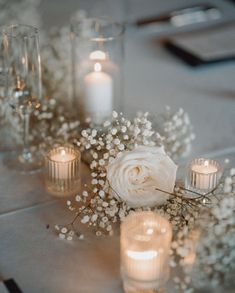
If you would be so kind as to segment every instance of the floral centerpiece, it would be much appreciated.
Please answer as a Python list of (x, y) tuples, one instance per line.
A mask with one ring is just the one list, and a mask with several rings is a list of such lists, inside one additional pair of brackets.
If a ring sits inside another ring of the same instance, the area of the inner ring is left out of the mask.
[[(72, 222), (67, 225), (55, 225), (60, 238), (70, 240), (77, 234), (80, 239), (84, 237), (79, 231), (76, 224), (78, 220), (94, 229), (97, 236), (114, 234), (113, 227), (115, 223), (122, 221), (127, 215), (136, 211), (147, 210), (155, 211), (166, 217), (172, 224), (174, 232), (170, 265), (182, 270), (183, 276), (174, 278), (176, 288), (179, 292), (192, 293), (194, 287), (204, 287), (209, 285), (213, 288), (220, 286), (234, 285), (235, 261), (235, 206), (234, 202), (235, 194), (235, 173), (234, 169), (225, 172), (219, 183), (214, 189), (202, 194), (185, 188), (183, 183), (176, 180), (177, 166), (175, 162), (180, 158), (186, 155), (190, 149), (194, 136), (188, 115), (181, 109), (174, 113), (168, 108), (160, 115), (139, 114), (132, 120), (126, 118), (122, 115), (114, 112), (111, 119), (98, 128), (91, 123), (81, 130), (79, 120), (64, 112), (63, 101), (68, 92), (69, 76), (69, 52), (68, 32), (68, 28), (64, 27), (60, 29), (54, 29), (49, 32), (44, 32), (42, 40), (42, 63), (44, 92), (45, 100), (40, 110), (35, 112), (32, 123), (34, 125), (31, 138), (39, 144), (42, 152), (56, 141), (73, 143), (80, 149), (83, 155), (90, 162), (91, 178), (89, 185), (85, 185), (81, 193), (76, 195), (74, 200), (67, 200), (68, 208), (75, 214)], [(7, 0), (0, 0), (0, 7), (4, 9), (0, 16), (2, 23), (23, 22), (40, 27), (41, 21), (38, 11), (39, 0), (28, 0), (14, 1), (10, 6)], [(14, 130), (15, 135), (14, 139), (19, 143), (20, 126), (18, 117), (13, 115), (4, 102), (0, 99), (0, 113), (1, 121), (7, 121)], [(85, 17), (82, 12), (80, 16)]]
[[(168, 117), (172, 119), (181, 121), (180, 127), (184, 129), (184, 133), (185, 137), (181, 141), (177, 149), (174, 144), (166, 144), (164, 150), (164, 143), (168, 142), (167, 136), (163, 136), (155, 129), (153, 129), (151, 121), (148, 118), (148, 113), (139, 115), (131, 121), (118, 114), (117, 112), (113, 112), (111, 121), (105, 121), (102, 129), (88, 128), (81, 131), (81, 136), (77, 138), (73, 139), (73, 143), (79, 147), (82, 152), (89, 153), (92, 159), (90, 164), (91, 172), (91, 186), (86, 186), (82, 193), (76, 196), (75, 201), (80, 204), (78, 210), (68, 201), (69, 208), (76, 211), (77, 215), (82, 216), (81, 222), (97, 228), (96, 235), (113, 234), (112, 224), (124, 218), (129, 213), (141, 209), (159, 209), (159, 207), (165, 207), (165, 203), (170, 199), (169, 194), (173, 193), (175, 184), (177, 167), (168, 154), (181, 157), (184, 144), (189, 144), (194, 138), (191, 125), (187, 114), (181, 109)], [(168, 107), (167, 112), (170, 111)]]
[[(193, 288), (210, 284), (212, 279), (214, 286), (217, 279), (224, 284), (234, 270), (233, 264), (227, 269), (225, 263), (234, 258), (233, 253), (235, 246), (231, 240), (226, 248), (222, 244), (224, 240), (230, 237), (235, 225), (231, 215), (234, 215), (234, 206), (227, 203), (234, 200), (234, 183), (235, 178), (233, 168), (228, 177), (222, 176), (218, 184), (213, 189), (203, 194), (186, 188), (182, 182), (176, 179), (177, 166), (173, 159), (177, 160), (185, 154), (194, 138), (191, 124), (187, 114), (181, 109), (173, 114), (168, 107), (165, 113), (160, 114), (161, 119), (153, 119), (152, 115), (140, 113), (132, 120), (127, 119), (121, 114), (113, 112), (111, 119), (107, 121), (99, 128), (90, 125), (75, 136), (74, 130), (67, 127), (63, 126), (63, 134), (71, 142), (78, 146), (84, 156), (88, 155), (90, 163), (91, 177), (90, 183), (72, 200), (67, 201), (68, 208), (75, 214), (73, 220), (66, 225), (55, 225), (60, 238), (70, 240), (76, 235), (82, 240), (84, 236), (79, 231), (78, 220), (95, 230), (97, 236), (114, 234), (113, 226), (121, 221), (128, 215), (136, 211), (154, 211), (161, 214), (171, 222), (174, 232), (170, 265), (174, 267), (178, 266), (184, 277), (174, 277), (176, 289), (180, 292), (193, 292)], [(222, 265), (210, 269), (205, 263), (205, 259), (216, 259), (215, 265), (220, 257), (226, 258)], [(196, 273), (198, 285), (192, 284), (192, 278)], [(217, 239), (218, 244), (214, 249), (215, 238), (218, 233), (222, 236)], [(208, 221), (202, 220), (202, 215), (209, 215)], [(208, 229), (207, 222), (211, 228), (217, 225), (220, 227), (213, 229)], [(225, 214), (225, 206), (230, 208)], [(227, 248), (229, 248), (230, 253), (227, 257)], [(152, 123), (160, 120), (160, 124)], [(196, 258), (197, 262), (193, 268)]]

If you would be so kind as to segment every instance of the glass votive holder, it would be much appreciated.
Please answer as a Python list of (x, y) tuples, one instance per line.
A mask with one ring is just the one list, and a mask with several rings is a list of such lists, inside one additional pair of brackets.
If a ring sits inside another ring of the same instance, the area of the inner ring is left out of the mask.
[(167, 281), (169, 277), (169, 253), (172, 236), (172, 227), (168, 220), (156, 213), (148, 211), (150, 212), (139, 212), (129, 215), (123, 222), (121, 226), (121, 271), (125, 293), (152, 293), (163, 292)]
[(192, 190), (204, 194), (208, 192), (216, 187), (220, 179), (221, 175), (221, 169), (220, 164), (216, 161), (211, 159), (199, 158), (195, 158), (190, 164), (188, 168), (186, 180), (186, 184), (187, 188)]
[(81, 122), (89, 120), (96, 124), (101, 124), (111, 114), (113, 110), (121, 111), (122, 100), (123, 96), (123, 47), (124, 25), (113, 22), (105, 18), (95, 19), (97, 18), (84, 18), (82, 19), (73, 19), (71, 25), (72, 69), (72, 73), (73, 103), (75, 108), (78, 109), (79, 118)]
[(48, 192), (56, 196), (63, 197), (72, 195), (77, 193), (80, 189), (81, 180), (80, 173), (80, 166), (81, 156), (79, 151), (72, 146), (68, 145), (64, 145), (66, 146), (61, 146), (55, 147), (48, 151), (45, 157), (46, 172), (45, 175), (46, 187)]

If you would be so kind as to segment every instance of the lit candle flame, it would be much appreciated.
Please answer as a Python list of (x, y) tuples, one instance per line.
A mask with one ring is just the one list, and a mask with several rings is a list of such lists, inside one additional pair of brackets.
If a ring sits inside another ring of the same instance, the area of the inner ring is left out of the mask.
[(64, 156), (65, 156), (66, 153), (64, 149), (62, 150), (61, 151), (61, 155)]
[(94, 70), (95, 72), (99, 72), (103, 69), (102, 68), (101, 64), (97, 62), (97, 63), (94, 64)]
[(207, 159), (204, 163), (204, 166), (207, 167), (209, 166), (209, 163)]

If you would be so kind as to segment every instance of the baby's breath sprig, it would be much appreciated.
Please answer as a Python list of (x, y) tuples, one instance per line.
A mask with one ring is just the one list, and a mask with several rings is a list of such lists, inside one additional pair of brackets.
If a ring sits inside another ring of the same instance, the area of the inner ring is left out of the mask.
[[(179, 265), (186, 277), (182, 278), (175, 277), (176, 288), (179, 292), (190, 293), (194, 291), (191, 282), (191, 277), (188, 273), (195, 259), (201, 264), (205, 256), (213, 259), (214, 248), (213, 241), (218, 243), (221, 249), (217, 252), (224, 257), (226, 261), (218, 268), (215, 263), (212, 271), (207, 267), (207, 271), (203, 273), (203, 278), (198, 282), (205, 285), (205, 280), (215, 280), (220, 275), (219, 281), (229, 280), (228, 273), (225, 263), (227, 264), (227, 249), (235, 250), (234, 244), (224, 245), (222, 249), (223, 236), (215, 240), (217, 233), (221, 236), (225, 235), (225, 240), (233, 239), (230, 233), (235, 225), (229, 216), (234, 215), (231, 206), (225, 214), (230, 198), (235, 198), (235, 169), (231, 169), (228, 175), (223, 175), (218, 185), (212, 190), (204, 194), (185, 188), (180, 182), (176, 183), (173, 193), (157, 187), (155, 189), (169, 196), (166, 203), (161, 206), (133, 208), (123, 201), (107, 180), (107, 166), (125, 151), (131, 151), (138, 146), (156, 146), (163, 145), (167, 153), (175, 158), (183, 155), (189, 148), (194, 137), (189, 119), (186, 113), (181, 109), (173, 115), (168, 108), (167, 113), (164, 117), (164, 123), (155, 122), (148, 113), (138, 115), (132, 120), (127, 119), (121, 114), (113, 111), (112, 118), (99, 127), (95, 126), (90, 123), (80, 132), (69, 127), (68, 122), (64, 122), (57, 132), (76, 145), (86, 157), (90, 164), (91, 180), (81, 193), (76, 195), (74, 205), (69, 201), (68, 207), (75, 215), (72, 222), (67, 225), (56, 226), (61, 238), (71, 240), (74, 236), (85, 237), (75, 229), (77, 221), (86, 224), (94, 229), (97, 236), (113, 234), (113, 227), (116, 223), (121, 221), (128, 215), (134, 212), (150, 210), (155, 211), (166, 217), (172, 224), (174, 233), (170, 263), (172, 267)], [(209, 216), (209, 220), (205, 222), (211, 230), (208, 243), (200, 240), (203, 235), (208, 235), (204, 232), (194, 232), (196, 227), (204, 227), (202, 223), (198, 224), (203, 213)], [(204, 245), (204, 249), (197, 248), (199, 244)], [(202, 255), (196, 258), (196, 251)], [(218, 231), (210, 228), (216, 226)], [(230, 253), (229, 260), (234, 258)], [(234, 270), (230, 265), (229, 269)]]
[(158, 129), (158, 131), (162, 138), (164, 146), (167, 152), (172, 159), (176, 160), (180, 157), (185, 157), (190, 151), (192, 143), (195, 138), (195, 134), (194, 134), (192, 125), (190, 121), (188, 113), (186, 113), (181, 107), (177, 112), (173, 112), (169, 106), (166, 106), (165, 111), (159, 115), (154, 115), (156, 116), (151, 115), (150, 118), (153, 123), (154, 129)]
[[(113, 235), (113, 224), (124, 219), (129, 213), (137, 211), (152, 210), (160, 213), (170, 220), (175, 231), (184, 228), (185, 225), (191, 225), (192, 226), (197, 218), (201, 208), (204, 208), (211, 203), (212, 199), (210, 197), (214, 195), (220, 184), (215, 188), (205, 194), (201, 194), (192, 190), (185, 188), (179, 184), (175, 185), (174, 192), (168, 192), (156, 187), (157, 190), (170, 196), (166, 204), (159, 207), (155, 207), (151, 208), (147, 207), (137, 208), (128, 207), (127, 203), (118, 200), (119, 196), (115, 190), (114, 191), (107, 180), (105, 188), (106, 191), (100, 192), (97, 188), (93, 189), (86, 185), (87, 191), (83, 191), (82, 194), (75, 197), (75, 201), (79, 203), (79, 207), (72, 206), (71, 201), (66, 202), (71, 211), (76, 210), (75, 216), (71, 223), (61, 226), (61, 228), (67, 227), (66, 233), (73, 230), (75, 235), (81, 236), (76, 230), (74, 224), (79, 218), (82, 224), (87, 224), (95, 229), (97, 236), (106, 235)], [(116, 197), (110, 194), (111, 188)], [(90, 193), (90, 198), (88, 195), (88, 190)], [(71, 230), (68, 229), (69, 226)]]
[[(134, 211), (124, 202), (118, 200), (118, 196), (114, 196), (110, 191), (111, 187), (107, 180), (107, 166), (124, 151), (131, 150), (137, 146), (154, 146), (163, 144), (163, 139), (156, 129), (154, 129), (148, 113), (138, 113), (136, 117), (132, 120), (125, 118), (122, 113), (118, 114), (117, 112), (113, 111), (111, 119), (104, 122), (102, 127), (96, 127), (94, 128), (92, 124), (88, 124), (86, 128), (81, 131), (77, 138), (73, 138), (73, 143), (80, 149), (84, 156), (89, 158), (91, 173), (91, 180), (89, 190), (84, 192), (89, 194), (91, 199), (89, 205), (81, 215), (81, 222), (96, 228), (96, 235), (108, 234), (113, 235), (113, 230), (112, 225), (118, 221), (122, 220), (128, 213)], [(78, 199), (82, 198), (83, 194), (76, 197)], [(149, 209), (147, 206), (142, 209)]]
[[(162, 137), (158, 131), (162, 128), (158, 125), (154, 129), (151, 117), (148, 113), (138, 113), (136, 117), (132, 120), (125, 118), (123, 114), (113, 111), (111, 119), (104, 122), (102, 126), (98, 127), (90, 123), (76, 136), (70, 137), (70, 139), (81, 151), (84, 157), (88, 158), (90, 164), (91, 176), (90, 186), (85, 188), (81, 195), (76, 195), (76, 201), (80, 203), (89, 197), (89, 205), (83, 210), (69, 206), (70, 209), (75, 209), (76, 213), (76, 219), (81, 218), (81, 222), (95, 228), (97, 235), (108, 234), (113, 235), (113, 224), (123, 219), (128, 214), (136, 210), (151, 210), (147, 207), (135, 209), (129, 207), (125, 202), (121, 201), (119, 195), (115, 196), (115, 192), (110, 192), (111, 187), (107, 179), (107, 166), (124, 151), (129, 151), (138, 146), (150, 146), (163, 145), (167, 140), (165, 131), (165, 137)], [(174, 198), (171, 193), (168, 204), (170, 208), (162, 208), (161, 212), (165, 214), (170, 218), (175, 214), (174, 208), (178, 207), (180, 212), (181, 217), (173, 217), (176, 219), (183, 219), (187, 222), (188, 215), (184, 215), (186, 210), (185, 206), (192, 208), (197, 206), (194, 200), (182, 196), (182, 189), (178, 186), (174, 192)], [(169, 114), (169, 108), (167, 108), (168, 114), (170, 121), (176, 121), (178, 131), (181, 126), (188, 128), (190, 124), (189, 119), (185, 119), (185, 112), (181, 109), (173, 115)], [(64, 136), (69, 137), (70, 129), (65, 123), (58, 132), (64, 134)], [(176, 150), (167, 149), (167, 153), (171, 153)], [(191, 135), (187, 142), (191, 144), (192, 136)], [(167, 119), (166, 117), (163, 122), (166, 123)], [(166, 143), (165, 147), (171, 145)]]
[(188, 293), (192, 293), (196, 290), (193, 288), (206, 288), (210, 287), (213, 290), (218, 287), (222, 293), (225, 287), (234, 288), (235, 260), (235, 205), (235, 167), (229, 170), (225, 170), (218, 185), (206, 195), (211, 199), (210, 205), (202, 205), (197, 216), (193, 215), (193, 225), (186, 225), (176, 233), (172, 245), (172, 249), (170, 265), (174, 267), (178, 264), (181, 277), (176, 277), (175, 282), (176, 288), (178, 292)]

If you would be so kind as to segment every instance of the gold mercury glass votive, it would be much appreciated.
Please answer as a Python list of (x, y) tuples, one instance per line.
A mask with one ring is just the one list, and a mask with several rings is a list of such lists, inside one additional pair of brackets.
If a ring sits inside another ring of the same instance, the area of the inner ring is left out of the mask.
[(197, 191), (201, 193), (206, 193), (216, 187), (220, 179), (221, 175), (221, 169), (220, 165), (217, 161), (210, 159), (200, 158), (196, 158), (191, 162), (189, 166), (186, 180), (186, 184), (187, 188), (194, 190), (192, 191)]
[(156, 213), (148, 211), (150, 212), (140, 212), (129, 215), (124, 221), (121, 226), (121, 271), (125, 293), (151, 293), (164, 292), (165, 285), (169, 277), (169, 253), (172, 236), (172, 227), (168, 220)]
[(72, 195), (78, 192), (80, 188), (80, 181), (81, 183), (80, 174), (80, 166), (81, 156), (79, 151), (72, 146), (68, 145), (63, 146), (55, 147), (48, 151), (45, 157), (46, 172), (45, 177), (46, 183), (46, 187), (49, 193), (61, 197)]

